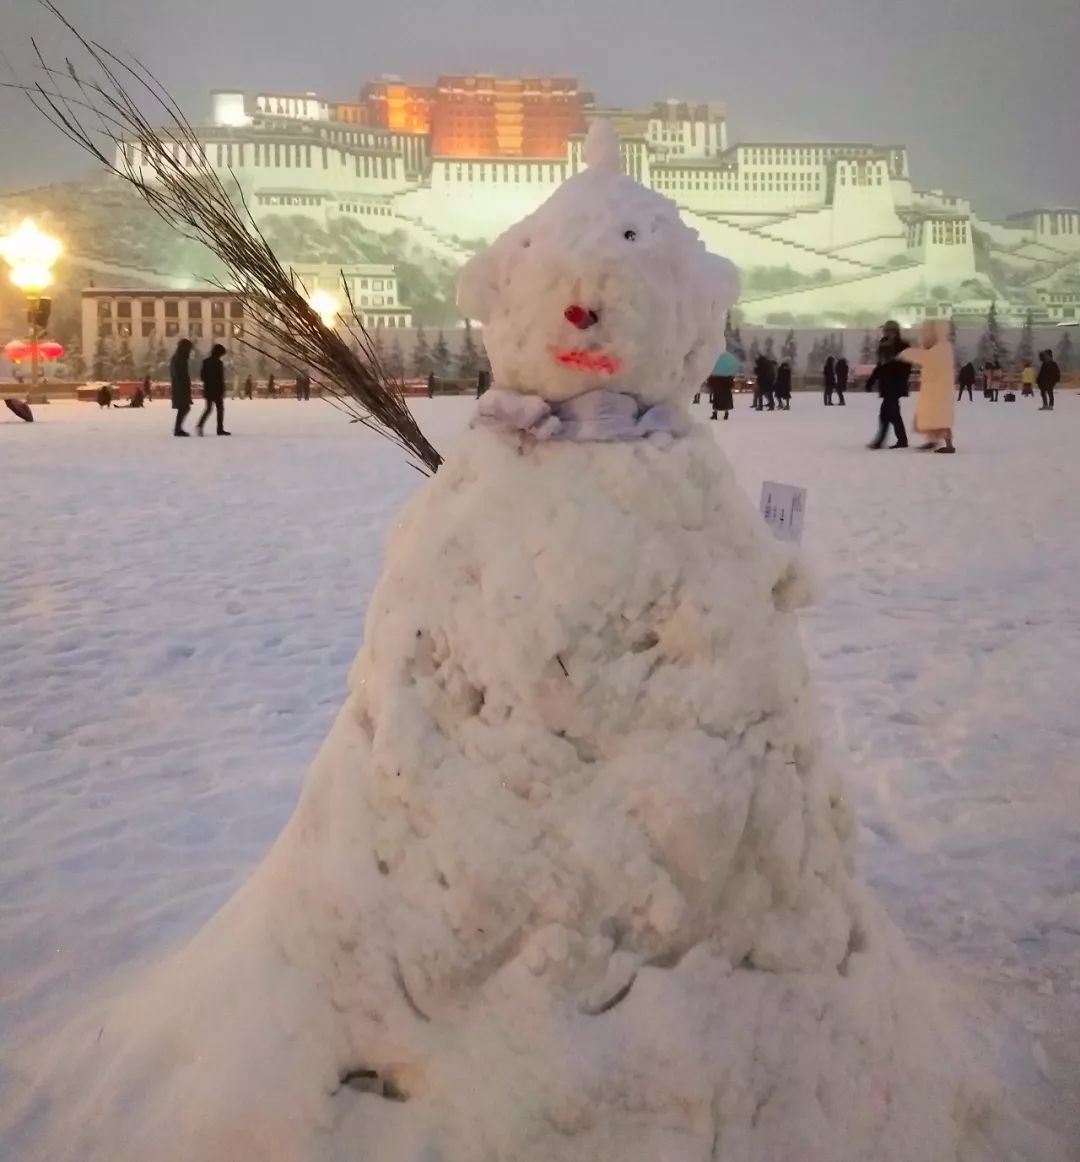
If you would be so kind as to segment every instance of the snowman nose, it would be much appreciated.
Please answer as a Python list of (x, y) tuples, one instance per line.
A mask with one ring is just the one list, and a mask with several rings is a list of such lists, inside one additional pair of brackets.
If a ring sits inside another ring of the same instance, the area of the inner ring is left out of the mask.
[(586, 308), (579, 304), (571, 304), (564, 312), (564, 318), (579, 330), (586, 330), (599, 322), (599, 316), (596, 311)]

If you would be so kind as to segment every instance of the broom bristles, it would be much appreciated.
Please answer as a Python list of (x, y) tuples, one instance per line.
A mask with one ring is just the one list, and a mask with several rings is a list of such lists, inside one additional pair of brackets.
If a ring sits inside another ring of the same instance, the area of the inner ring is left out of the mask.
[[(389, 439), (413, 457), (420, 472), (435, 473), (442, 458), (425, 437), (405, 402), (403, 385), (389, 373), (356, 309), (344, 271), (341, 278), (348, 310), (343, 316), (350, 341), (323, 321), (309, 303), (304, 285), (280, 263), (258, 226), (235, 176), (229, 189), (207, 159), (196, 132), (167, 91), (141, 62), (125, 60), (81, 34), (51, 0), (38, 0), (73, 37), (96, 79), (87, 79), (67, 56), (61, 69), (48, 63), (36, 42), (31, 43), (44, 80), (7, 86), (22, 90), (51, 124), (108, 170), (131, 186), (155, 213), (184, 236), (207, 247), (224, 265), (229, 277), (211, 284), (241, 300), (254, 333), (235, 336), (243, 345), (285, 365), (308, 370), (313, 383), (350, 417)], [(128, 86), (164, 120), (156, 127), (143, 112)], [(138, 152), (143, 156), (138, 168), (133, 164)]]

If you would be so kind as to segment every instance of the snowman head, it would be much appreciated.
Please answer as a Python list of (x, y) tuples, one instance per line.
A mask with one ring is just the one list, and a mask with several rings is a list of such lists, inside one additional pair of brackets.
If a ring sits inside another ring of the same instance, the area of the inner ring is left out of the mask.
[(680, 400), (699, 388), (724, 345), (724, 317), (739, 295), (738, 273), (728, 260), (708, 253), (696, 232), (682, 222), (674, 203), (621, 173), (618, 138), (609, 122), (594, 122), (585, 144), (586, 170), (566, 181), (537, 211), (505, 232), (486, 250), (467, 262), (458, 281), (458, 303), (464, 315), (483, 324), (485, 344), (498, 387), (559, 402), (601, 388), (630, 393), (646, 404)]

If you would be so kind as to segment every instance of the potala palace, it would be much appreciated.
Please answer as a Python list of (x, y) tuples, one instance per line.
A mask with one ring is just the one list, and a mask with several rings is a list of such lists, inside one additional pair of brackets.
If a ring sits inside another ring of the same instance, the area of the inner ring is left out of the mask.
[[(557, 184), (580, 168), (583, 137), (591, 118), (608, 116), (618, 127), (626, 170), (671, 198), (710, 248), (741, 265), (747, 282), (741, 306), (749, 323), (855, 325), (893, 313), (913, 321), (929, 313), (980, 319), (993, 301), (1006, 322), (1032, 313), (1039, 323), (1075, 320), (1080, 303), (1080, 209), (1039, 208), (998, 223), (982, 219), (964, 196), (915, 187), (905, 145), (807, 142), (730, 142), (723, 106), (668, 100), (643, 111), (603, 108), (571, 78), (499, 78), (488, 76), (445, 76), (429, 87), (387, 78), (367, 85), (358, 101), (336, 102), (314, 95), (213, 93), (210, 123), (197, 130), (206, 158), (224, 177), (233, 174), (257, 216), (302, 216), (330, 230), (339, 219), (351, 219), (380, 234), (404, 231), (420, 248), (458, 262), (541, 202)], [(138, 170), (143, 164), (137, 145), (126, 145), (122, 162)], [(282, 255), (301, 264), (307, 255)]]

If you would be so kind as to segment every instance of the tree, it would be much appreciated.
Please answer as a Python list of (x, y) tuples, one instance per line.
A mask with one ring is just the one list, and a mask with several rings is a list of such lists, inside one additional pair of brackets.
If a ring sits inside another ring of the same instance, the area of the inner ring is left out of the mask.
[(437, 377), (442, 378), (446, 377), (450, 369), (451, 357), (444, 333), (440, 330), (431, 354), (432, 365)]
[(421, 325), (416, 328), (416, 340), (413, 353), (413, 375), (418, 378), (425, 378), (432, 370), (432, 358), (425, 331)]
[(746, 360), (746, 352), (742, 340), (740, 328), (734, 324), (732, 312), (729, 310), (726, 317), (725, 326), (725, 345), (727, 350), (742, 362)]
[(954, 357), (954, 364), (955, 368), (961, 367), (965, 361), (962, 356), (962, 352), (958, 343), (958, 334), (955, 322), (955, 318), (950, 317), (949, 324), (949, 341), (953, 349)]
[(109, 381), (117, 378), (117, 355), (115, 343), (111, 337), (107, 338), (99, 337), (96, 346), (92, 366), (93, 377), (97, 381)]
[(825, 342), (820, 337), (816, 337), (813, 343), (807, 362), (807, 370), (810, 372), (819, 372), (823, 367), (827, 353)]
[(405, 374), (405, 364), (399, 335), (395, 332), (387, 360), (387, 371), (396, 379), (402, 379)]
[(794, 330), (789, 330), (783, 344), (781, 353), (783, 359), (788, 360), (793, 368), (797, 362), (798, 348), (797, 341), (795, 335)]
[(151, 375), (154, 380), (168, 380), (170, 375), (169, 363), (170, 359), (163, 339), (159, 334), (154, 342), (151, 366)]
[(81, 343), (78, 337), (73, 335), (69, 342), (65, 344), (65, 352), (62, 365), (64, 377), (77, 382), (85, 380), (86, 376), (86, 361), (83, 354)]
[(1002, 339), (1001, 330), (996, 308), (996, 300), (991, 305), (986, 320), (984, 331), (979, 340), (977, 352), (978, 358), (981, 365), (991, 362), (1003, 365), (1008, 355), (1008, 350)]
[(767, 358), (774, 359), (775, 355), (774, 341), (772, 335), (766, 337), (764, 348), (764, 353)]
[(466, 318), (462, 346), (458, 362), (458, 370), (461, 377), (467, 379), (476, 378), (480, 368), (480, 359), (470, 321)]
[(1074, 359), (1073, 343), (1071, 331), (1066, 329), (1056, 351), (1056, 360), (1062, 372), (1072, 371)]
[(384, 362), (384, 351), (383, 328), (376, 327), (371, 333), (371, 347), (376, 359), (380, 365)]
[(123, 381), (132, 381), (135, 377), (135, 362), (129, 339), (125, 336), (120, 342), (115, 373), (116, 378)]
[(761, 353), (757, 338), (756, 337), (752, 340), (749, 352), (749, 360), (752, 365), (756, 365)]
[(875, 350), (871, 334), (868, 330), (864, 335), (861, 350), (861, 361), (865, 366), (874, 363), (875, 359)]
[(1033, 313), (1029, 310), (1026, 315), (1016, 355), (1018, 364), (1021, 368), (1029, 364), (1033, 364), (1035, 356), (1034, 345), (1034, 324)]
[(835, 333), (834, 353), (838, 359), (846, 356), (845, 341), (845, 335), (843, 331)]

